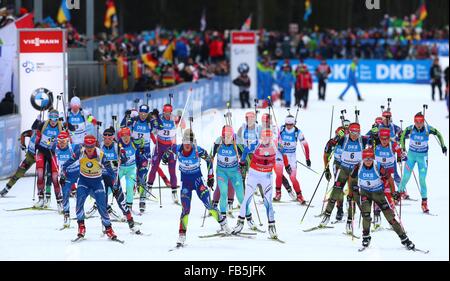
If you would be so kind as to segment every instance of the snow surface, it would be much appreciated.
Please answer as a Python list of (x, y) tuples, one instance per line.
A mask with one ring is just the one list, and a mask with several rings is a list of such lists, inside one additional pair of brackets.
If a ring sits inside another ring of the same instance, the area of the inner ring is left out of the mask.
[[(192, 206), (187, 235), (187, 248), (170, 252), (177, 239), (181, 207), (172, 203), (169, 189), (162, 189), (162, 209), (155, 201), (148, 201), (146, 213), (142, 216), (135, 216), (135, 220), (143, 223), (141, 230), (151, 236), (138, 236), (130, 234), (126, 223), (112, 223), (117, 236), (126, 241), (124, 245), (111, 242), (101, 236), (101, 225), (98, 217), (86, 220), (87, 240), (78, 244), (72, 244), (70, 240), (76, 237), (76, 221), (72, 221), (72, 228), (64, 231), (57, 230), (62, 226), (63, 217), (51, 211), (29, 211), (7, 212), (6, 209), (32, 206), (33, 177), (21, 178), (9, 194), (10, 198), (0, 198), (0, 260), (340, 260), (449, 260), (449, 170), (448, 161), (432, 136), (430, 140), (429, 165), (427, 180), (429, 193), (429, 208), (435, 217), (422, 214), (419, 202), (403, 201), (402, 221), (411, 240), (415, 243), (417, 248), (430, 250), (429, 255), (405, 250), (396, 234), (388, 230), (372, 233), (371, 248), (361, 253), (357, 251), (361, 244), (360, 240), (353, 240), (344, 234), (345, 224), (336, 224), (335, 228), (307, 233), (301, 231), (318, 224), (321, 219), (314, 216), (320, 213), (321, 203), (326, 187), (325, 180), (321, 183), (313, 201), (314, 208), (310, 208), (302, 225), (300, 220), (306, 208), (295, 203), (274, 204), (277, 232), (286, 245), (269, 240), (266, 233), (259, 233), (254, 240), (236, 237), (202, 239), (197, 236), (215, 233), (219, 226), (211, 217), (206, 219), (205, 226), (201, 227), (204, 209), (197, 197), (193, 195)], [(394, 122), (398, 124), (400, 119), (404, 119), (404, 127), (411, 124), (415, 113), (421, 110), (424, 103), (428, 103), (427, 121), (442, 132), (448, 146), (449, 129), (445, 102), (430, 102), (430, 87), (426, 85), (392, 84), (361, 84), (360, 89), (365, 99), (364, 103), (357, 103), (355, 95), (352, 91), (347, 94), (346, 102), (340, 102), (337, 97), (345, 84), (329, 84), (327, 94), (328, 102), (317, 102), (316, 86), (311, 94), (309, 109), (300, 111), (298, 124), (310, 144), (312, 167), (319, 172), (323, 170), (322, 151), (328, 138), (332, 103), (335, 107), (334, 128), (339, 124), (339, 110), (346, 108), (348, 117), (353, 121), (355, 104), (361, 111), (360, 121), (364, 132), (368, 131), (375, 117), (380, 115), (380, 104), (386, 104), (386, 98), (391, 97)], [(199, 144), (209, 151), (215, 138), (219, 136), (224, 123), (223, 110), (213, 110), (194, 120), (194, 129), (199, 139)], [(320, 176), (298, 166), (298, 175), (305, 198), (311, 197)], [(245, 111), (240, 109), (232, 109), (235, 131), (242, 124)], [(421, 199), (412, 177), (407, 187), (411, 197)], [(278, 124), (282, 123), (287, 110), (276, 106)], [(263, 205), (257, 204), (264, 225), (262, 229), (267, 229), (267, 220)], [(306, 162), (300, 148), (297, 159)], [(71, 214), (73, 218), (75, 201), (71, 199)], [(289, 197), (283, 187), (283, 200), (287, 201)], [(86, 210), (94, 203), (87, 199)], [(229, 219), (230, 226), (235, 226), (235, 219)], [(52, 198), (52, 207), (56, 208), (55, 198)], [(361, 229), (356, 227), (356, 234), (361, 235)], [(388, 223), (383, 219), (383, 226), (388, 228)], [(253, 209), (254, 219), (258, 222), (256, 214)], [(357, 225), (359, 212), (355, 216)], [(1, 181), (2, 188), (7, 181)], [(255, 197), (258, 203), (261, 197)], [(119, 212), (115, 202), (114, 208)]]

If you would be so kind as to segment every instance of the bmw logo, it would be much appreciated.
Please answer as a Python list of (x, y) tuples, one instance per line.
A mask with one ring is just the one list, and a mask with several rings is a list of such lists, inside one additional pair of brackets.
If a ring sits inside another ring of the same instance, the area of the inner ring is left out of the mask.
[(38, 88), (31, 93), (30, 100), (32, 105), (36, 110), (41, 111), (47, 110), (51, 108), (53, 104), (53, 93), (47, 89), (45, 88)]
[(92, 162), (89, 162), (85, 165), (89, 168), (92, 168), (93, 166)]

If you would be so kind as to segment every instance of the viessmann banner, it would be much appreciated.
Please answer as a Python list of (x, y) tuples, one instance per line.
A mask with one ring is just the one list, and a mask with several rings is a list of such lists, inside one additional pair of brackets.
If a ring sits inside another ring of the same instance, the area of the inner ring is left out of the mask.
[(22, 117), (21, 125), (22, 130), (29, 129), (39, 112), (31, 106), (30, 97), (35, 90), (39, 88), (45, 88), (52, 92), (54, 96), (54, 102), (56, 102), (56, 96), (60, 93), (67, 93), (66, 86), (66, 50), (65, 31), (62, 29), (21, 29), (18, 34), (19, 72), (20, 110)]
[[(358, 82), (369, 83), (429, 83), (430, 79), (429, 72), (432, 62), (431, 60), (407, 60), (403, 61), (389, 60), (360, 60), (357, 70)], [(327, 60), (332, 72), (329, 78), (329, 82), (346, 82), (351, 60), (344, 60), (337, 59), (333, 60)], [(319, 60), (309, 59), (304, 61), (310, 72), (313, 73), (320, 62)], [(300, 62), (297, 60), (291, 60), (290, 62), (294, 70)], [(278, 70), (285, 61), (278, 61), (277, 68)], [(312, 78), (316, 79), (315, 74)]]

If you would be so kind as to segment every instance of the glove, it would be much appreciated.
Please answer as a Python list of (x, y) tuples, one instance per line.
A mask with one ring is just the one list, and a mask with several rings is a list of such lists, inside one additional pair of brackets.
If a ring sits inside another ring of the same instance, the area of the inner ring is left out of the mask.
[(23, 144), (20, 144), (20, 146), (21, 150), (25, 151), (27, 147)]
[(207, 186), (212, 189), (214, 185), (214, 175), (209, 175), (208, 178), (207, 182)]
[(292, 169), (289, 163), (285, 168), (286, 171), (290, 176), (292, 172)]
[(126, 163), (128, 160), (128, 156), (127, 158), (125, 150), (121, 149), (120, 152), (120, 159), (121, 163)]
[(337, 135), (341, 138), (345, 136), (345, 131), (342, 127), (337, 133)]
[(76, 129), (76, 128), (73, 124), (69, 123), (67, 123), (67, 127), (69, 131), (75, 131)]
[(396, 191), (395, 190), (392, 194), (392, 198), (396, 201), (398, 201), (400, 198), (400, 193)]
[(60, 177), (59, 182), (61, 186), (64, 186), (66, 181), (66, 176), (64, 172), (60, 175)]
[(443, 155), (444, 153), (446, 156), (447, 152), (447, 148), (448, 147), (444, 146), (442, 148)]
[(130, 116), (131, 114), (131, 110), (126, 110), (125, 112), (125, 116)]
[(371, 132), (373, 135), (377, 135), (379, 131), (379, 128), (377, 126), (373, 126), (371, 130)]
[(163, 154), (161, 160), (163, 164), (164, 165), (168, 165), (169, 160), (169, 156), (167, 152)]
[(308, 158), (306, 161), (307, 166), (310, 167), (311, 167), (311, 162)]
[(156, 109), (152, 109), (154, 110), (151, 112), (152, 115), (156, 117), (159, 116), (159, 112), (158, 109), (154, 108)]
[(401, 163), (402, 161), (402, 156), (398, 156), (397, 159), (397, 163)]
[(402, 153), (401, 160), (405, 162), (406, 160), (407, 162), (408, 157), (407, 159), (407, 155), (406, 151), (402, 151)]
[(325, 169), (325, 177), (327, 181), (330, 181), (331, 179), (331, 173), (328, 167)]

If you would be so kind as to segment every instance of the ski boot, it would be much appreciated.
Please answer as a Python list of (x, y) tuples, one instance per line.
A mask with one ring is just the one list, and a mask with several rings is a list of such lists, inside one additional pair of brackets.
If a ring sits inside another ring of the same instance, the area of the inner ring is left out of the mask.
[(415, 246), (413, 242), (409, 240), (409, 238), (405, 235), (407, 234), (405, 234), (400, 237), (401, 241), (402, 244), (406, 247), (407, 247), (408, 250), (414, 250), (415, 248)]
[(230, 215), (232, 215), (233, 209), (233, 202), (234, 204), (233, 200), (228, 200), (227, 209), (227, 213)]
[(58, 199), (57, 202), (57, 206), (58, 212), (59, 214), (63, 214), (63, 208), (64, 210), (63, 206), (62, 199)]
[(351, 219), (347, 219), (346, 226), (346, 233), (348, 234), (352, 234), (353, 230), (352, 220)]
[(231, 234), (232, 232), (232, 231), (229, 227), (227, 221), (226, 215), (222, 215), (222, 219), (219, 222), (221, 227), (221, 231), (227, 235)]
[(179, 237), (177, 241), (177, 247), (181, 247), (184, 246), (186, 239), (186, 233), (179, 233)]
[(336, 221), (342, 221), (344, 213), (342, 204), (337, 206)]
[(300, 191), (297, 195), (296, 200), (302, 205), (306, 205), (306, 201), (303, 197), (301, 192)]
[(281, 188), (276, 188), (276, 193), (274, 199), (273, 197), (273, 201), (279, 202), (281, 199)]
[(400, 198), (404, 200), (406, 200), (410, 199), (410, 196), (405, 192), (400, 192)]
[(141, 196), (140, 199), (139, 206), (139, 210), (142, 215), (145, 211), (146, 207), (145, 197)]
[(233, 228), (232, 233), (232, 234), (236, 234), (241, 232), (244, 226), (244, 218), (243, 218), (239, 216), (238, 218), (237, 225)]
[(270, 237), (270, 238), (275, 239), (277, 239), (278, 238), (275, 225), (275, 222), (270, 222), (268, 226), (268, 230)]
[(172, 199), (175, 204), (179, 204), (179, 200), (178, 198), (177, 191), (178, 190), (174, 189), (172, 191)]
[(7, 185), (6, 184), (5, 188), (0, 191), (0, 197), (3, 197), (10, 191), (11, 187)]
[(422, 199), (422, 203), (421, 206), (423, 212), (425, 213), (429, 213), (429, 211), (427, 203), (427, 198), (423, 198), (425, 199)]
[(49, 208), (51, 201), (51, 194), (47, 193), (46, 192), (45, 196), (43, 208)]
[(83, 237), (84, 237), (86, 232), (86, 228), (84, 222), (84, 220), (80, 221), (78, 221), (78, 232), (77, 236), (82, 238)]
[(319, 227), (324, 227), (329, 223), (330, 219), (330, 215), (326, 213), (324, 213), (323, 218), (320, 224), (319, 223)]
[(117, 236), (114, 232), (111, 226), (108, 226), (107, 228), (106, 226), (105, 233), (106, 234), (108, 238), (112, 239), (112, 240), (117, 238)]
[(63, 227), (65, 228), (69, 228), (70, 226), (70, 214), (68, 213), (64, 213), (64, 220)]
[(39, 198), (37, 203), (35, 203), (33, 207), (36, 208), (43, 208), (44, 206), (44, 197), (41, 195), (39, 195)]
[(257, 230), (257, 227), (253, 219), (252, 220), (252, 216), (251, 214), (247, 216), (246, 215), (247, 224), (251, 230)]
[(130, 231), (133, 233), (137, 234), (141, 234), (140, 229), (135, 225), (134, 220), (130, 211), (126, 214), (126, 217), (127, 221)]
[(371, 236), (369, 235), (363, 235), (362, 240), (362, 246), (364, 247), (368, 247), (370, 243), (371, 239)]

